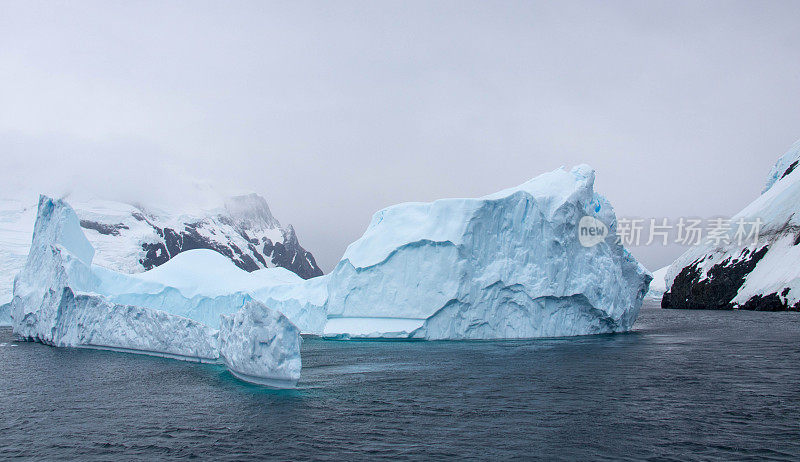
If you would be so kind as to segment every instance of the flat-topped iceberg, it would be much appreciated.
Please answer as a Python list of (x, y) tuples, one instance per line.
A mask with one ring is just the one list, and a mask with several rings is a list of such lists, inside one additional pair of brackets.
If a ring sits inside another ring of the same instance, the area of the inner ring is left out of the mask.
[[(21, 337), (55, 346), (101, 348), (164, 356), (202, 362), (223, 360), (237, 376), (247, 380), (279, 386), (294, 386), (300, 375), (299, 330), (282, 315), (241, 293), (220, 293), (218, 297), (205, 297), (199, 293), (200, 286), (208, 286), (225, 271), (215, 271), (215, 265), (171, 272), (168, 268), (154, 274), (126, 275), (91, 265), (95, 250), (82, 233), (76, 213), (64, 202), (41, 196), (31, 247), (25, 266), (15, 279), (11, 313), (14, 332)], [(174, 313), (187, 308), (191, 317)], [(221, 313), (236, 313), (222, 319)], [(207, 262), (210, 256), (197, 258)], [(245, 336), (249, 341), (236, 340)], [(216, 279), (218, 285), (225, 281)]]
[[(327, 317), (323, 334), (331, 338), (374, 337), (437, 339), (495, 339), (567, 336), (629, 331), (635, 320), (652, 276), (616, 240), (616, 216), (607, 200), (593, 191), (595, 172), (584, 164), (569, 171), (560, 169), (540, 176), (520, 186), (476, 199), (444, 199), (429, 203), (404, 203), (377, 212), (363, 236), (348, 247), (343, 257), (331, 274), (295, 284), (291, 290), (282, 287), (284, 298), (272, 297), (270, 306), (282, 312), (289, 304), (321, 308)], [(603, 235), (597, 240), (580, 242), (580, 224), (586, 216)]]

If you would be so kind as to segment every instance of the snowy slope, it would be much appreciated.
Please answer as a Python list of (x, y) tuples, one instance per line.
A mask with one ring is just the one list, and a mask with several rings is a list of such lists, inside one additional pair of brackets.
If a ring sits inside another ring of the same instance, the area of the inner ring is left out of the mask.
[(671, 265), (667, 275), (667, 291), (661, 305), (666, 308), (686, 308), (775, 310), (800, 309), (800, 210), (800, 169), (796, 168), (800, 160), (800, 140), (776, 163), (769, 174), (764, 193), (732, 218), (734, 224), (740, 219), (750, 222), (759, 219), (763, 221), (758, 242), (748, 240), (739, 245), (735, 238), (736, 224), (729, 230), (730, 243), (712, 246), (700, 246), (690, 249)]
[[(96, 250), (95, 264), (126, 273), (137, 273), (159, 266), (182, 252), (194, 249), (211, 249), (223, 255), (237, 266), (247, 271), (254, 271), (265, 268), (283, 267), (306, 279), (323, 274), (311, 253), (302, 248), (292, 226), (284, 227), (273, 217), (265, 200), (256, 194), (228, 198), (222, 206), (207, 210), (173, 211), (112, 201), (96, 200), (79, 201), (71, 204), (78, 215), (85, 234)], [(0, 201), (0, 304), (10, 301), (12, 279), (22, 267), (28, 252), (36, 213), (36, 205), (27, 205), (17, 201)]]
[(657, 270), (652, 273), (653, 279), (650, 284), (649, 290), (646, 296), (646, 298), (660, 301), (666, 291), (666, 276), (670, 266), (666, 266)]
[[(632, 327), (650, 280), (650, 274), (614, 239), (616, 220), (612, 206), (593, 191), (594, 171), (586, 165), (568, 171), (561, 169), (540, 176), (520, 186), (477, 199), (446, 199), (428, 203), (403, 203), (377, 212), (363, 236), (348, 247), (341, 261), (329, 275), (298, 283), (291, 291), (283, 287), (285, 297), (272, 297), (268, 305), (283, 312), (289, 304), (323, 308), (327, 316), (323, 335), (334, 337), (381, 337), (439, 339), (527, 338), (592, 334), (625, 331)], [(581, 245), (578, 238), (578, 222), (589, 215), (611, 230), (607, 239), (589, 248)]]
[[(227, 259), (209, 250), (198, 250), (202, 255), (184, 263), (210, 262), (214, 259), (233, 268), (219, 270), (211, 266), (176, 271), (174, 267), (146, 277), (116, 273), (92, 264), (95, 251), (84, 235), (76, 214), (66, 203), (41, 196), (31, 246), (25, 264), (15, 280), (11, 311), (13, 331), (20, 337), (55, 346), (111, 349), (202, 362), (222, 360), (236, 376), (248, 381), (275, 386), (294, 386), (300, 375), (299, 331), (286, 317), (247, 297), (223, 297), (212, 302), (226, 305), (225, 310), (230, 315), (202, 320), (194, 319), (152, 306), (119, 303), (105, 290), (124, 288), (153, 290), (150, 301), (169, 293), (173, 301), (183, 299), (180, 290), (191, 290), (218, 276), (250, 278), (250, 274), (236, 267)], [(170, 282), (177, 282), (181, 289), (169, 286)], [(204, 275), (203, 271), (213, 271), (211, 278)], [(167, 308), (174, 309), (173, 303), (165, 303)], [(194, 293), (194, 300), (203, 297)]]

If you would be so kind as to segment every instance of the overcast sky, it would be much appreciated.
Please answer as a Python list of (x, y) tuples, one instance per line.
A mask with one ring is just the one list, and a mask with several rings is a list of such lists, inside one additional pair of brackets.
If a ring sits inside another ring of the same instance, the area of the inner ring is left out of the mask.
[[(192, 183), (208, 184), (225, 193), (255, 191), (265, 196), (278, 220), (295, 225), (302, 243), (328, 272), (349, 243), (360, 236), (374, 211), (397, 202), (489, 194), (558, 167), (587, 163), (597, 169), (596, 189), (610, 199), (620, 217), (731, 216), (758, 195), (772, 164), (800, 135), (800, 2), (693, 2), (658, 2), (277, 2), (0, 2), (0, 196), (76, 190), (117, 199), (195, 201)], [(652, 270), (671, 262), (682, 249), (648, 246), (633, 251)]]

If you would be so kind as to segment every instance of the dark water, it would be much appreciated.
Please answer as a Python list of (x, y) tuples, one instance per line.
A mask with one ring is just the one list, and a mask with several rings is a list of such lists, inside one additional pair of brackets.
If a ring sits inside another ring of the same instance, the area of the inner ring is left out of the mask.
[(220, 367), (104, 351), (57, 349), (30, 343), (14, 343), (9, 328), (0, 331), (0, 429), (0, 456), (26, 456), (37, 459), (204, 458), (227, 459), (279, 458), (284, 459), (370, 459), (376, 456), (419, 459), (461, 458), (622, 459), (751, 459), (800, 460), (800, 315), (793, 313), (674, 311), (645, 307), (633, 333), (568, 339), (508, 342), (337, 342), (306, 340), (303, 346), (303, 378), (297, 391), (272, 391), (241, 383)]

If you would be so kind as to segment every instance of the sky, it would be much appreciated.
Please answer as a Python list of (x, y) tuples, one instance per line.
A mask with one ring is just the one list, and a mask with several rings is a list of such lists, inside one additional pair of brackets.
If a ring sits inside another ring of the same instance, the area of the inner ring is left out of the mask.
[[(375, 210), (397, 203), (484, 195), (515, 185), (555, 168), (586, 163), (597, 169), (596, 190), (610, 199), (619, 217), (664, 218), (731, 216), (759, 195), (771, 165), (800, 135), (800, 2), (673, 1), (623, 2), (471, 2), (467, 1), (215, 2), (42, 2), (2, 0), (0, 14), (0, 197), (34, 197), (38, 193), (85, 193), (108, 199), (192, 203), (204, 200), (196, 191), (210, 188), (224, 195), (255, 191), (267, 199), (276, 218), (294, 225), (302, 243), (329, 272), (348, 245), (362, 234)], [(633, 252), (650, 270), (668, 264), (684, 250), (678, 245), (633, 247)]]

